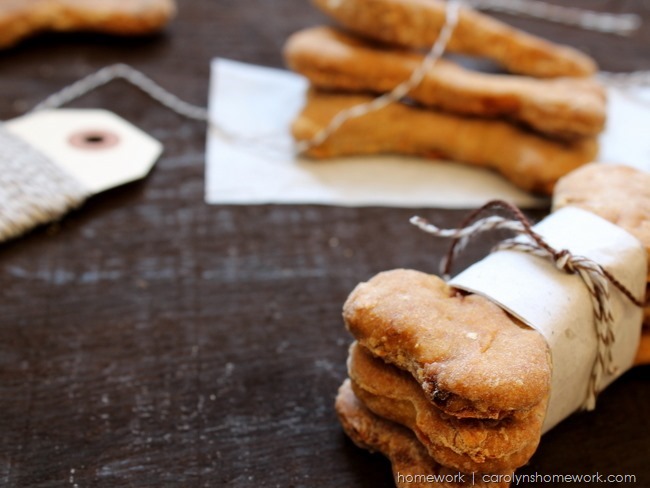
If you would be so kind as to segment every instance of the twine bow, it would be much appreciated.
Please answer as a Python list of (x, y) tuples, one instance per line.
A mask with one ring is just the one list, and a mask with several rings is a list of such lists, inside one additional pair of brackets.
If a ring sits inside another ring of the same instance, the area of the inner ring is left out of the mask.
[[(610, 300), (610, 285), (614, 285), (634, 306), (642, 307), (643, 303), (613, 275), (599, 264), (586, 257), (572, 254), (568, 249), (556, 250), (545, 241), (543, 237), (533, 230), (530, 222), (516, 206), (500, 200), (490, 202), (473, 212), (455, 229), (441, 229), (420, 217), (411, 218), (411, 223), (428, 233), (440, 237), (453, 239), (448, 253), (442, 263), (442, 275), (448, 280), (453, 260), (467, 244), (471, 238), (484, 232), (499, 229), (506, 229), (515, 232), (516, 237), (502, 241), (491, 251), (508, 250), (528, 253), (551, 261), (559, 271), (579, 276), (589, 292), (594, 312), (594, 323), (597, 340), (597, 353), (592, 370), (583, 409), (590, 410), (595, 409), (596, 399), (601, 390), (601, 381), (605, 373), (612, 374), (616, 372), (616, 367), (613, 363), (612, 346), (615, 341), (614, 322)], [(484, 212), (503, 210), (513, 215), (510, 219), (495, 215), (479, 219)]]

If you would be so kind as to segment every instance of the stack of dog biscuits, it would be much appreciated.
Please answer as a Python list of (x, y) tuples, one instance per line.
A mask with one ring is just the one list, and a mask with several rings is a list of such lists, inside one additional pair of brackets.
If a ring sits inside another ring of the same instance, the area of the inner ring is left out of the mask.
[[(471, 71), (447, 59), (440, 59), (403, 101), (348, 120), (321, 143), (309, 146), (307, 156), (318, 158), (360, 154), (391, 153), (450, 159), (496, 170), (524, 190), (550, 194), (558, 178), (595, 158), (598, 150), (597, 137), (606, 124), (606, 92), (592, 77), (596, 68), (593, 60), (576, 50), (551, 43), (512, 28), (463, 6), (457, 24), (447, 46), (449, 52), (488, 58), (513, 74), (490, 74)], [(309, 141), (326, 128), (335, 116), (343, 111), (372, 100), (375, 96), (389, 92), (408, 79), (425, 58), (421, 50), (433, 44), (445, 21), (446, 4), (439, 0), (314, 0), (315, 4), (337, 21), (342, 28), (314, 27), (294, 34), (285, 45), (285, 58), (288, 66), (308, 79), (311, 84), (305, 107), (294, 122), (292, 132), (296, 141)]]
[[(359, 445), (383, 452), (392, 459), (397, 486), (414, 486), (409, 483), (400, 483), (400, 473), (394, 456), (378, 442), (371, 442), (376, 436), (361, 429), (350, 427), (350, 417), (357, 418), (362, 415), (373, 432), (383, 430), (382, 425), (397, 424), (406, 429), (411, 440), (408, 444), (426, 452), (426, 462), (418, 463), (419, 475), (424, 476), (443, 470), (480, 481), (486, 475), (508, 474), (527, 462), (537, 448), (548, 399), (551, 370), (547, 347), (542, 336), (512, 318), (496, 305), (483, 297), (458, 292), (436, 276), (410, 270), (394, 270), (379, 274), (353, 291), (344, 306), (344, 322), (357, 341), (351, 346), (348, 362), (349, 380), (342, 386), (337, 403), (337, 410), (346, 431)], [(359, 404), (353, 414), (349, 412), (352, 395)]]
[[(454, 289), (440, 278), (417, 271), (400, 269), (381, 273), (356, 287), (345, 303), (343, 313), (345, 323), (355, 340), (349, 351), (348, 375), (337, 396), (336, 409), (345, 431), (360, 447), (384, 453), (391, 460), (397, 487), (428, 486), (508, 486), (507, 475), (528, 462), (538, 445), (550, 393), (551, 362), (548, 347), (541, 334), (525, 325), (486, 298)], [(650, 251), (650, 175), (622, 166), (591, 164), (560, 179), (554, 195), (554, 209), (572, 205), (591, 211), (633, 234)], [(650, 335), (647, 316), (635, 364), (649, 363)]]

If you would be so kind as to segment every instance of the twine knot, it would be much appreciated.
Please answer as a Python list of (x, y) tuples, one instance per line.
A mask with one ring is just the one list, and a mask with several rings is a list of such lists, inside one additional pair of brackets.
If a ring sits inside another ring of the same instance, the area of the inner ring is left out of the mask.
[(553, 257), (554, 262), (557, 269), (569, 273), (575, 273), (575, 264), (571, 257), (573, 257), (567, 249), (563, 249), (556, 253)]
[[(570, 274), (578, 275), (589, 292), (593, 308), (595, 334), (597, 338), (597, 352), (589, 382), (587, 395), (583, 405), (584, 409), (591, 410), (595, 409), (596, 399), (602, 389), (600, 385), (603, 375), (615, 373), (617, 368), (613, 361), (612, 346), (615, 341), (614, 320), (610, 300), (610, 285), (614, 286), (632, 303), (638, 307), (643, 307), (643, 301), (634, 296), (632, 292), (601, 265), (586, 257), (572, 254), (568, 249), (557, 250), (547, 243), (544, 238), (533, 229), (531, 224), (518, 207), (507, 202), (496, 200), (490, 202), (473, 212), (455, 229), (441, 229), (417, 216), (412, 218), (410, 222), (422, 230), (435, 236), (453, 239), (448, 253), (442, 263), (442, 274), (446, 277), (450, 276), (451, 266), (454, 258), (467, 244), (471, 238), (481, 233), (497, 229), (506, 229), (515, 232), (516, 237), (502, 241), (491, 251), (506, 250), (528, 253), (551, 261), (558, 270)], [(483, 212), (505, 210), (514, 217), (510, 219), (494, 215), (478, 219)]]

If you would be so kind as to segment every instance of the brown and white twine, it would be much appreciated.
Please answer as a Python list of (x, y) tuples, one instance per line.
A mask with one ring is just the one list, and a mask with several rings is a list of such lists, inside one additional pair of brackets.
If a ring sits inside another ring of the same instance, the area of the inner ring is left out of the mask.
[[(616, 373), (612, 355), (612, 346), (615, 341), (614, 321), (611, 305), (611, 285), (624, 295), (634, 306), (643, 307), (643, 300), (639, 299), (614, 276), (599, 264), (589, 258), (573, 254), (567, 249), (556, 249), (549, 245), (542, 236), (535, 231), (529, 221), (517, 207), (504, 201), (496, 200), (488, 203), (471, 214), (457, 229), (442, 229), (417, 216), (411, 218), (411, 223), (426, 232), (435, 236), (454, 239), (444, 263), (443, 274), (448, 278), (454, 258), (470, 239), (482, 233), (499, 229), (506, 229), (515, 233), (516, 237), (502, 241), (492, 251), (507, 250), (526, 253), (551, 261), (559, 271), (579, 276), (590, 294), (593, 309), (595, 334), (597, 338), (597, 350), (583, 407), (587, 410), (594, 410), (596, 403), (596, 399), (601, 390), (602, 377), (606, 374)], [(483, 213), (504, 210), (511, 214), (512, 218), (493, 215), (483, 218), (477, 218)]]
[[(465, 4), (478, 9), (490, 10), (537, 18), (553, 22), (578, 26), (587, 30), (624, 35), (629, 35), (641, 26), (641, 18), (634, 14), (613, 14), (560, 6), (536, 0), (450, 0), (446, 2), (445, 21), (438, 37), (422, 61), (413, 71), (408, 78), (390, 91), (375, 98), (369, 102), (360, 104), (341, 111), (320, 131), (310, 139), (297, 142), (294, 147), (295, 153), (302, 153), (315, 146), (322, 144), (348, 120), (362, 116), (402, 100), (415, 88), (420, 85), (426, 74), (444, 54), (459, 20), (460, 10)], [(50, 96), (34, 107), (31, 111), (58, 108), (114, 80), (123, 80), (138, 88), (162, 105), (188, 119), (203, 121), (222, 138), (246, 144), (270, 146), (269, 135), (259, 136), (232, 133), (211, 119), (208, 109), (184, 101), (139, 71), (126, 64), (118, 63), (103, 68), (75, 82)], [(639, 71), (631, 73), (599, 73), (599, 79), (609, 85), (625, 88), (650, 85), (650, 71)]]
[[(401, 100), (421, 83), (426, 74), (442, 56), (458, 22), (460, 10), (465, 3), (480, 9), (500, 11), (516, 15), (524, 15), (577, 26), (590, 30), (627, 35), (640, 26), (640, 18), (634, 15), (602, 13), (558, 6), (535, 0), (449, 0), (446, 5), (446, 18), (440, 34), (421, 63), (404, 82), (399, 84), (390, 92), (382, 95), (367, 103), (352, 107), (340, 113), (321, 131), (309, 140), (298, 142), (293, 149), (298, 154), (324, 142), (348, 120), (359, 117)], [(39, 170), (45, 157), (30, 148), (17, 159), (15, 147), (18, 141), (5, 131), (2, 135), (5, 149), (0, 159), (0, 241), (17, 235), (38, 224), (55, 220), (72, 208), (81, 204), (88, 195), (70, 178), (63, 182), (64, 174), (48, 160), (48, 169)], [(125, 64), (119, 63), (101, 69), (56, 92), (34, 107), (32, 111), (59, 108), (112, 81), (121, 79), (139, 88), (157, 102), (185, 118), (202, 121), (221, 138), (248, 146), (277, 150), (273, 143), (277, 135), (249, 135), (230, 132), (212, 119), (207, 108), (185, 102), (139, 71)], [(606, 84), (626, 88), (650, 85), (650, 72), (641, 71), (633, 73), (600, 73), (599, 77)], [(29, 188), (44, 180), (26, 175), (24, 170), (18, 171), (13, 159), (22, 161), (20, 168), (32, 166), (38, 176), (58, 172), (42, 187)], [(11, 193), (13, 200), (8, 199)]]
[(635, 14), (619, 14), (600, 12), (584, 9), (552, 4), (537, 0), (466, 0), (469, 5), (477, 9), (499, 12), (520, 16), (534, 18), (577, 27), (587, 30), (624, 36), (631, 35), (641, 26), (642, 21), (641, 17)]
[(463, 3), (459, 0), (449, 0), (446, 4), (445, 21), (439, 35), (423, 60), (411, 73), (408, 79), (397, 85), (391, 91), (377, 97), (366, 103), (359, 104), (341, 111), (320, 131), (311, 140), (299, 141), (296, 145), (297, 152), (301, 153), (324, 142), (348, 120), (366, 115), (403, 99), (415, 88), (421, 84), (428, 71), (432, 69), (445, 52), (448, 43), (458, 23), (460, 9)]

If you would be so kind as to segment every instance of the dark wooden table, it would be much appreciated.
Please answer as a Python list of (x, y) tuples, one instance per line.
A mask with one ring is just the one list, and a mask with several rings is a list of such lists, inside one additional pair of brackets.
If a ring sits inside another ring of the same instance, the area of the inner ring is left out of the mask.
[[(415, 231), (407, 222), (415, 210), (374, 208), (353, 209), (322, 206), (207, 206), (203, 199), (205, 126), (184, 120), (153, 103), (137, 90), (117, 82), (76, 102), (72, 106), (110, 108), (165, 143), (165, 153), (147, 180), (99, 195), (58, 224), (43, 227), (0, 248), (0, 487), (224, 486), (253, 487), (392, 487), (389, 465), (383, 458), (357, 449), (344, 437), (333, 411), (334, 394), (345, 375), (346, 350), (350, 341), (340, 318), (341, 304), (355, 284), (386, 268), (409, 267), (434, 272), (445, 245)], [(44, 35), (0, 54), (0, 120), (16, 117), (54, 91), (99, 67), (116, 62), (130, 63), (190, 102), (206, 104), (210, 59), (219, 56), (276, 67), (282, 66), (281, 50), (284, 39), (294, 30), (326, 21), (304, 0), (183, 0), (178, 16), (163, 35), (144, 39), (119, 40), (95, 35)], [(639, 487), (650, 487), (650, 368), (631, 371), (602, 395), (596, 413), (575, 415), (544, 437), (536, 455), (522, 473), (561, 474), (634, 474)], [(590, 52), (607, 71), (650, 69), (650, 3), (637, 1), (580, 0), (571, 4), (605, 10), (640, 13), (647, 23), (631, 38), (603, 35), (534, 20), (501, 16), (510, 23)], [(445, 210), (419, 211), (445, 224), (454, 224), (464, 212)], [(487, 250), (485, 244), (473, 250), (468, 260)]]

